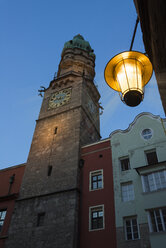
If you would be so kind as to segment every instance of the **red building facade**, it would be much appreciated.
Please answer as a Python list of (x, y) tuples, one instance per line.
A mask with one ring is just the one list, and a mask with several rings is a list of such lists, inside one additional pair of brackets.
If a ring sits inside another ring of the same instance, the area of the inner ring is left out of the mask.
[(89, 248), (93, 247), (98, 248), (104, 247), (115, 248), (116, 246), (116, 238), (115, 219), (114, 200), (113, 183), (112, 160), (110, 142), (110, 138), (90, 145), (84, 146), (81, 151), (82, 156), (81, 165), (82, 163), (81, 188), (82, 195), (81, 200), (80, 235), (80, 248)]
[(24, 173), (25, 164), (23, 164), (16, 166), (7, 168), (0, 171), (0, 248), (4, 248), (5, 246), (5, 242), (8, 237), (8, 230), (13, 211), (15, 202), (18, 197), (19, 192), (23, 175)]

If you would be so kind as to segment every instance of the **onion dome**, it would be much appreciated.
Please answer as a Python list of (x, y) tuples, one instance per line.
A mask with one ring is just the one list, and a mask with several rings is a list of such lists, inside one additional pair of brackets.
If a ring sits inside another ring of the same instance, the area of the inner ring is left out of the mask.
[(90, 56), (95, 57), (94, 51), (91, 47), (88, 41), (85, 41), (82, 35), (78, 34), (79, 35), (74, 36), (72, 40), (68, 41), (64, 44), (64, 47), (62, 52), (63, 54), (64, 50), (68, 49), (72, 49), (77, 48), (81, 49), (89, 53)]

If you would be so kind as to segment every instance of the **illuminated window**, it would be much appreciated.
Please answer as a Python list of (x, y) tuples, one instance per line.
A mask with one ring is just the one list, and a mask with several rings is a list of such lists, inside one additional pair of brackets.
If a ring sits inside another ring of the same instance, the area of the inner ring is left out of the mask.
[(128, 218), (129, 217), (125, 218), (124, 219), (125, 232), (126, 240), (135, 240), (140, 238), (139, 231), (138, 223), (137, 222), (137, 218), (135, 217), (130, 217)]
[(150, 232), (157, 232), (166, 231), (166, 208), (162, 208), (160, 209), (150, 210), (148, 213), (148, 220)]
[(133, 184), (132, 182), (129, 182), (121, 184), (122, 199), (123, 202), (134, 200), (134, 189)]
[(90, 172), (90, 190), (95, 190), (104, 188), (103, 187), (103, 170), (96, 170), (98, 171), (94, 171)]
[(90, 230), (94, 230), (103, 229), (104, 227), (104, 206), (102, 205), (100, 206), (90, 207)]
[(130, 162), (128, 157), (120, 159), (121, 169), (123, 171), (129, 170), (130, 168)]
[(144, 175), (141, 176), (142, 180), (143, 190), (144, 192), (148, 192), (155, 191), (161, 189), (166, 188), (166, 170), (162, 170), (164, 171), (160, 171), (152, 173), (151, 173)]
[(0, 210), (0, 232), (1, 232), (5, 219), (6, 214), (6, 210)]

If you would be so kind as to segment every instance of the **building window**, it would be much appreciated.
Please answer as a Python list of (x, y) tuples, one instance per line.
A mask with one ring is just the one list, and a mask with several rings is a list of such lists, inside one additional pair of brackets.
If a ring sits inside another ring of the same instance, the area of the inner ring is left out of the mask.
[(148, 139), (152, 138), (152, 130), (147, 128), (148, 129), (144, 129), (141, 134), (142, 136), (145, 140), (150, 140)]
[(55, 127), (54, 132), (54, 134), (57, 134), (57, 131), (58, 127)]
[(152, 165), (158, 163), (158, 160), (157, 155), (155, 150), (150, 150), (152, 151), (147, 151), (145, 152), (147, 160), (148, 165)]
[(150, 210), (148, 213), (148, 220), (150, 232), (157, 232), (166, 231), (166, 208), (162, 208), (160, 209)]
[(129, 170), (130, 168), (130, 163), (129, 158), (125, 157), (127, 158), (120, 159), (121, 169), (123, 171)]
[(6, 214), (6, 210), (0, 210), (0, 232), (1, 232), (4, 222)]
[(134, 200), (134, 189), (133, 184), (132, 182), (129, 182), (121, 184), (122, 199), (123, 202)]
[(45, 212), (41, 212), (43, 213), (39, 213), (37, 217), (37, 226), (42, 226), (44, 224)]
[(142, 180), (143, 190), (143, 192), (148, 192), (155, 191), (157, 190), (166, 188), (166, 170), (161, 171), (148, 174), (141, 176)]
[(50, 164), (48, 167), (47, 176), (51, 176), (52, 170), (52, 166)]
[(90, 172), (90, 185), (89, 189), (92, 190), (102, 189), (103, 187), (103, 170), (96, 170), (98, 171), (94, 171)]
[(139, 229), (137, 221), (137, 218), (136, 217), (132, 217), (130, 218), (125, 218), (124, 220), (125, 232), (126, 240), (135, 240), (140, 238)]
[(90, 214), (89, 218), (90, 228), (88, 229), (92, 230), (96, 230), (103, 229), (104, 227), (104, 205), (99, 205), (101, 206), (90, 207), (90, 211), (89, 215)]

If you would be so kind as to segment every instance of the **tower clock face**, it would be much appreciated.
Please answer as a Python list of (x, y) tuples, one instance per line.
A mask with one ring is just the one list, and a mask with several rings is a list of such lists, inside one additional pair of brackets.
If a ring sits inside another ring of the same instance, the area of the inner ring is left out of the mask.
[(93, 114), (96, 113), (96, 107), (94, 103), (90, 98), (88, 102), (88, 107), (89, 111)]
[(48, 109), (58, 108), (59, 107), (64, 105), (68, 103), (71, 97), (71, 88), (67, 88), (69, 89), (65, 89), (54, 93), (50, 96), (49, 102), (49, 106)]
[(95, 105), (93, 101), (87, 93), (87, 107), (90, 113), (94, 120), (95, 118), (96, 120), (98, 113), (97, 106)]

